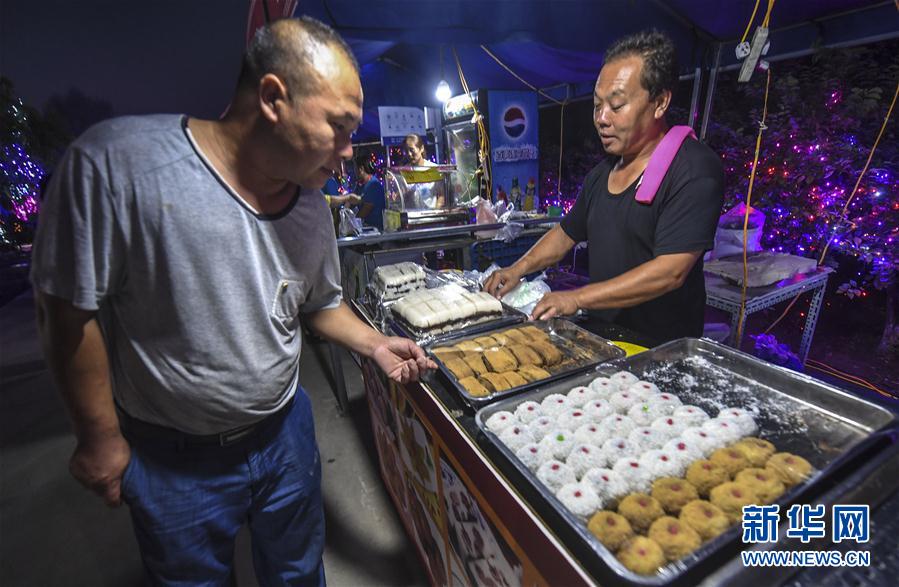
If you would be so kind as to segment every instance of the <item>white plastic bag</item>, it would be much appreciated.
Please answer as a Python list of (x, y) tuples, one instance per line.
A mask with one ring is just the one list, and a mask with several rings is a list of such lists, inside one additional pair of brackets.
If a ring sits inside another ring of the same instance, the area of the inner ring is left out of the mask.
[[(715, 246), (707, 258), (714, 259), (742, 254), (743, 249), (743, 227), (746, 208), (745, 203), (741, 202), (720, 217), (715, 238)], [(755, 253), (762, 250), (761, 241), (765, 220), (764, 214), (757, 209), (750, 207), (749, 223), (747, 233), (747, 253)]]

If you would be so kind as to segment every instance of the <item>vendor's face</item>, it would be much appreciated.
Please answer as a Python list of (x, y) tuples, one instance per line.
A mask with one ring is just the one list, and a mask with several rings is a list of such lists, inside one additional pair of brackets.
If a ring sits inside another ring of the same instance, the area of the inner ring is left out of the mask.
[(410, 141), (406, 141), (405, 146), (405, 151), (410, 160), (414, 164), (418, 164), (424, 161), (424, 148), (418, 146), (414, 144)]
[(650, 100), (649, 92), (643, 87), (640, 81), (644, 61), (638, 55), (615, 60), (605, 65), (601, 71), (595, 86), (594, 95), (594, 123), (605, 151), (612, 155), (621, 156), (636, 155), (651, 140), (658, 135), (658, 126), (662, 119), (671, 94), (666, 92), (656, 100)]
[(362, 90), (358, 76), (347, 58), (338, 50), (326, 46), (327, 55), (316, 57), (321, 63), (315, 63), (315, 69), (319, 74), (318, 86), (304, 96), (296, 96), (288, 100), (282, 110), (274, 130), (279, 144), (280, 168), (285, 170), (286, 178), (295, 183), (307, 188), (321, 188), (327, 180), (340, 166), (341, 161), (352, 157), (352, 135), (361, 123), (362, 109)]

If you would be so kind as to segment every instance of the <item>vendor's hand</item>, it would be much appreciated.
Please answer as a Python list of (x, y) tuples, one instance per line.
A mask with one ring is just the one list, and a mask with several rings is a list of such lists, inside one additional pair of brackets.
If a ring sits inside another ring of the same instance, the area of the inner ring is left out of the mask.
[(572, 291), (564, 292), (551, 292), (546, 294), (538, 303), (535, 307), (531, 315), (531, 320), (543, 320), (552, 318), (558, 316), (565, 316), (575, 314), (579, 308), (576, 297), (576, 293)]
[(362, 200), (360, 196), (356, 194), (348, 194), (347, 197), (346, 204), (350, 206), (355, 206), (360, 204)]
[(422, 349), (409, 339), (397, 337), (385, 337), (382, 343), (375, 348), (372, 357), (380, 368), (386, 373), (389, 378), (400, 383), (405, 383), (418, 380), (421, 374), (427, 370), (436, 369), (437, 365), (427, 357)]
[(492, 273), (488, 278), (483, 287), (484, 291), (499, 299), (516, 287), (519, 283), (522, 275), (511, 267), (504, 269), (500, 269)]
[(131, 448), (119, 431), (102, 437), (85, 441), (79, 441), (69, 463), (69, 471), (76, 480), (84, 486), (101, 496), (106, 504), (111, 507), (116, 507), (122, 504), (121, 491), (122, 478), (131, 457)]

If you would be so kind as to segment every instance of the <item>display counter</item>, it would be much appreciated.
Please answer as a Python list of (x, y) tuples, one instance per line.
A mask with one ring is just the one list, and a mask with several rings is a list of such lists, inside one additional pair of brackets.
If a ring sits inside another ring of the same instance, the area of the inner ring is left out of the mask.
[[(479, 431), (473, 410), (464, 404), (438, 372), (421, 382), (402, 385), (387, 380), (371, 361), (364, 360), (362, 369), (382, 478), (433, 585), (621, 585), (621, 579), (604, 566), (547, 502)], [(899, 446), (893, 438), (891, 447), (858, 464), (837, 484), (825, 487), (816, 503), (868, 503), (872, 509), (872, 546), (879, 537), (883, 552), (895, 552), (896, 534), (873, 529), (896, 525), (896, 513), (899, 509)], [(776, 585), (791, 579), (795, 585), (820, 584), (820, 573), (811, 570), (798, 573), (796, 568), (747, 569), (741, 566), (738, 547), (701, 569), (701, 577), (694, 573), (673, 584), (717, 584)], [(636, 333), (598, 323), (580, 324), (606, 338), (648, 347), (655, 343)], [(879, 561), (880, 577), (889, 577), (899, 562), (893, 553), (893, 560)], [(803, 549), (808, 547), (782, 540), (775, 545), (780, 549)], [(354, 304), (355, 311), (368, 323), (374, 325), (361, 305)]]

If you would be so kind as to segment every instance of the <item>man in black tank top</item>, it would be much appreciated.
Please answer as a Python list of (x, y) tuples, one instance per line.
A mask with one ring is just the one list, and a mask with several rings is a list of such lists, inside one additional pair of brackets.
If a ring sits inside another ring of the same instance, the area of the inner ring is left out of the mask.
[(598, 318), (634, 330), (660, 342), (686, 336), (701, 336), (705, 296), (701, 254), (712, 247), (723, 198), (723, 167), (717, 154), (699, 142), (688, 138), (679, 149), (651, 203), (642, 203), (634, 199), (649, 160), (669, 128), (664, 118), (678, 77), (674, 46), (666, 36), (653, 30), (619, 40), (608, 50), (594, 90), (594, 123), (608, 158), (597, 165), (586, 177), (582, 190), (569, 214), (514, 265), (494, 273), (485, 285), (485, 290), (500, 297), (512, 289), (522, 276), (556, 263), (578, 242), (588, 242), (590, 284), (574, 291), (548, 293), (533, 311), (532, 318), (539, 319), (572, 314), (582, 307)]

